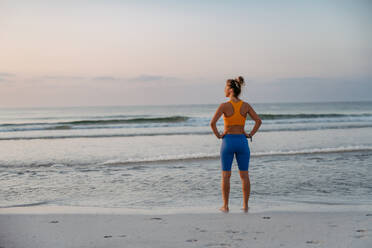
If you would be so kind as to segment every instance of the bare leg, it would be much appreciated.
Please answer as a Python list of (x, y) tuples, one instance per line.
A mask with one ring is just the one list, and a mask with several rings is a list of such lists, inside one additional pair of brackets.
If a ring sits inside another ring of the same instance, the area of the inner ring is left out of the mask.
[(230, 181), (231, 171), (222, 171), (222, 180), (221, 187), (224, 204), (223, 205), (220, 209), (220, 210), (224, 212), (228, 212), (229, 210), (228, 206), (230, 187)]
[(243, 209), (246, 213), (248, 210), (248, 202), (250, 194), (250, 183), (248, 171), (239, 171), (242, 183), (243, 199), (243, 206), (242, 211)]

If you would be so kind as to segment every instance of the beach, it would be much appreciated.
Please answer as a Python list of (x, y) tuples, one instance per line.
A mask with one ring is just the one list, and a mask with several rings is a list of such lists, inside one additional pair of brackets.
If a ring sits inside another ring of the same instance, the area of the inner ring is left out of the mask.
[(1, 0), (0, 34), (1, 40), (0, 73), (0, 248), (213, 248), (217, 247), (266, 248), (286, 247), (291, 248), (372, 248), (372, 14), (372, 1), (53, 1)]
[(140, 214), (124, 212), (119, 209), (101, 209), (37, 207), (30, 207), (26, 208), (9, 208), (0, 210), (0, 248), (12, 248), (87, 247), (150, 247), (154, 248), (181, 247), (323, 247), (346, 247), (371, 247), (372, 241), (372, 211), (319, 211), (315, 208), (311, 211), (269, 211), (253, 213), (245, 213), (238, 210), (228, 213), (217, 212), (213, 213), (153, 213), (149, 212)]

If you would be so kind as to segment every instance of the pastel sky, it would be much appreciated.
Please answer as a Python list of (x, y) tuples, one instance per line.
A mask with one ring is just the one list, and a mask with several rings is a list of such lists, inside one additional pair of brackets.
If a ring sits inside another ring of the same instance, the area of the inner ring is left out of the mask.
[(122, 1), (116, 0), (36, 1), (0, 0), (0, 107), (71, 106), (120, 105), (183, 104), (218, 103), (227, 100), (223, 93), (226, 79), (241, 75), (247, 80), (241, 98), (249, 102), (295, 102), (372, 100), (372, 1), (316, 1), (212, 1), (206, 0), (164, 1)]

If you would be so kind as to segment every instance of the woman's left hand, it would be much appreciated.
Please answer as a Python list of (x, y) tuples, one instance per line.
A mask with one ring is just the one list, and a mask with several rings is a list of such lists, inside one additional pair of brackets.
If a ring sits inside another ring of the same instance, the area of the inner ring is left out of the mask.
[(244, 135), (245, 135), (247, 139), (248, 137), (251, 141), (252, 143), (252, 135), (249, 133), (248, 135), (244, 130)]

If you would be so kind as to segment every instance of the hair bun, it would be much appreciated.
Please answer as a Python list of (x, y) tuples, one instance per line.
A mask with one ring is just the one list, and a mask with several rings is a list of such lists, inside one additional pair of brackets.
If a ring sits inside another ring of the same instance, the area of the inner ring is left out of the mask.
[(244, 84), (245, 82), (243, 77), (241, 76), (240, 76), (234, 80), (239, 83), (240, 86)]

